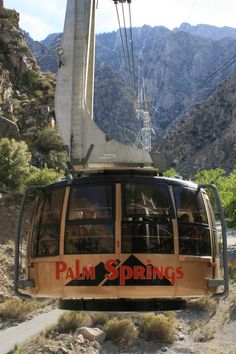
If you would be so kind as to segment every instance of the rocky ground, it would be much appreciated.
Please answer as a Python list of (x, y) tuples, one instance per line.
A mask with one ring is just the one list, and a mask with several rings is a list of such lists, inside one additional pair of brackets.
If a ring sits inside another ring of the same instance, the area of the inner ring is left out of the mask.
[[(19, 353), (29, 354), (38, 353), (54, 353), (61, 354), (65, 353), (72, 354), (78, 353), (91, 354), (156, 354), (165, 352), (171, 354), (182, 353), (205, 354), (236, 354), (236, 284), (232, 282), (229, 298), (218, 301), (211, 300), (201, 301), (196, 301), (189, 303), (187, 309), (176, 312), (176, 327), (173, 344), (162, 342), (160, 335), (156, 340), (149, 340), (145, 339), (144, 333), (139, 324), (140, 320), (140, 316), (136, 315), (129, 315), (138, 330), (137, 337), (129, 344), (106, 339), (106, 325), (97, 325), (97, 328), (85, 327), (78, 328), (73, 334), (60, 333), (57, 326), (49, 331), (45, 331), (19, 349)], [(127, 315), (119, 316), (119, 318), (127, 318)]]

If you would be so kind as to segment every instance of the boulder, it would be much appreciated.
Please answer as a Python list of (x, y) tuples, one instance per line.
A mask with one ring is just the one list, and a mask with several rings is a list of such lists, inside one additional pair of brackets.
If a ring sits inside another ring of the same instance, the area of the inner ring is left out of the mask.
[(95, 341), (99, 343), (102, 343), (105, 339), (105, 334), (101, 329), (97, 328), (82, 327), (77, 330), (77, 335), (83, 334), (82, 335), (82, 336), (90, 341), (94, 342)]

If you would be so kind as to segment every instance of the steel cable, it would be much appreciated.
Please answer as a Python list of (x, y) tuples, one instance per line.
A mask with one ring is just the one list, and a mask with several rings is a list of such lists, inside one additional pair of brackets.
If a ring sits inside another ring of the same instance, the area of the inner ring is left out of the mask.
[(132, 78), (132, 73), (131, 68), (130, 55), (129, 50), (128, 39), (126, 23), (124, 8), (124, 5), (122, 1), (122, 8), (123, 22), (124, 26), (125, 42), (127, 55), (128, 67), (129, 74), (131, 87), (134, 89), (133, 81)]
[(222, 65), (213, 73), (206, 79), (202, 82), (199, 84), (194, 93), (196, 93), (210, 82), (220, 73), (227, 69), (229, 67), (236, 62), (236, 54), (234, 55)]
[(121, 3), (122, 7), (123, 25), (123, 31), (119, 12), (117, 5), (119, 1), (115, 2), (116, 8), (116, 12), (118, 21), (119, 29), (121, 40), (122, 48), (124, 59), (125, 65), (128, 72), (130, 87), (131, 87), (135, 97), (136, 96), (135, 77), (134, 56), (133, 42), (132, 23), (132, 19), (130, 5), (131, 1), (129, 0), (128, 2), (129, 6), (129, 10), (130, 30), (130, 37), (131, 55), (130, 53), (129, 42), (128, 38), (126, 22), (126, 18), (124, 9), (123, 0)]

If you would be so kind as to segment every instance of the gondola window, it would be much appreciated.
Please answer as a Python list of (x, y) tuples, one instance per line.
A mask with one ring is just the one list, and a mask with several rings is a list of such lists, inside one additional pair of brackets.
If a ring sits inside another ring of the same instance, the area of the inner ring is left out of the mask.
[(175, 197), (177, 209), (178, 222), (179, 238), (179, 244), (180, 254), (186, 255), (190, 255), (203, 256), (211, 255), (211, 245), (210, 234), (207, 215), (202, 196), (200, 192), (189, 188), (175, 187), (174, 189), (175, 193)]
[(33, 247), (32, 253), (34, 257), (41, 257), (57, 255), (59, 254), (59, 249), (60, 227), (62, 208), (65, 188), (61, 188), (59, 189), (54, 189), (47, 191), (43, 192), (39, 200), (35, 218), (36, 218), (36, 222), (33, 231), (32, 247)]
[(65, 236), (65, 254), (83, 254), (114, 253), (114, 217), (113, 206), (114, 194), (112, 186), (98, 185), (79, 185), (72, 187), (69, 202), (69, 208), (66, 225)]
[(172, 225), (173, 209), (168, 187), (163, 184), (141, 184), (127, 183), (123, 189), (123, 208), (122, 231), (122, 253), (174, 253), (173, 230)]

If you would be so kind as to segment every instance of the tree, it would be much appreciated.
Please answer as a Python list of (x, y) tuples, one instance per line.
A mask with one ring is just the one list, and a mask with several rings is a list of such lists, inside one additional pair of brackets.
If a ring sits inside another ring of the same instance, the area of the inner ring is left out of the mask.
[(43, 186), (53, 183), (59, 180), (63, 177), (63, 173), (59, 173), (52, 169), (50, 169), (46, 167), (41, 170), (34, 167), (32, 167), (31, 170), (31, 174), (29, 178), (27, 179), (26, 184), (28, 186), (38, 185)]
[[(220, 197), (223, 208), (226, 216), (229, 220), (229, 226), (236, 226), (236, 169), (228, 175), (226, 175), (224, 170), (220, 169), (216, 169), (214, 170), (203, 170), (199, 172), (194, 176), (194, 180), (198, 183), (207, 183), (205, 184), (211, 183), (215, 184), (219, 192)], [(211, 199), (213, 193), (209, 193), (210, 199)], [(212, 198), (212, 202), (214, 206), (214, 202)]]
[(168, 170), (164, 172), (164, 176), (167, 177), (173, 177), (178, 176), (178, 172), (173, 168), (172, 168), (168, 169)]
[(10, 188), (16, 189), (20, 189), (24, 187), (25, 181), (28, 177), (30, 173), (29, 161), (31, 160), (31, 155), (28, 149), (27, 144), (23, 141), (17, 141), (14, 139), (1, 138), (0, 141), (0, 181)]
[(67, 155), (66, 149), (61, 137), (56, 129), (49, 127), (44, 127), (39, 133), (34, 143), (33, 148), (43, 156), (44, 163), (50, 168), (58, 170), (65, 170), (66, 167)]

